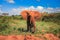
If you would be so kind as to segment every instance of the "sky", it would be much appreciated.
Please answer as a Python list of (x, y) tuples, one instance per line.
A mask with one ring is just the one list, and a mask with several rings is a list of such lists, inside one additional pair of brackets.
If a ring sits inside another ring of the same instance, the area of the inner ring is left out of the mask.
[(18, 15), (24, 10), (36, 10), (40, 12), (46, 12), (51, 13), (56, 12), (60, 12), (60, 0), (0, 0), (0, 13), (2, 13), (6, 12), (10, 14), (11, 15), (17, 15), (18, 13)]

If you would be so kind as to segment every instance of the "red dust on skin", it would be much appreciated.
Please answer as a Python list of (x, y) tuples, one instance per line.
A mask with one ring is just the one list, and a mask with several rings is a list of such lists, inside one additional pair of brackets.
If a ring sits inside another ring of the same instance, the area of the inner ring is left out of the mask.
[(25, 12), (27, 12), (33, 17), (36, 19), (39, 19), (42, 15), (40, 12), (36, 11), (25, 10), (21, 12), (21, 14), (24, 20), (25, 19), (27, 18), (27, 13)]
[[(26, 10), (25, 10), (21, 12), (21, 14), (24, 20), (25, 18), (27, 21), (27, 12), (29, 16), (30, 15), (31, 16), (30, 20), (30, 24), (31, 22), (34, 26), (33, 27), (33, 31), (34, 33), (36, 28), (35, 21), (35, 20), (40, 19), (41, 15), (38, 11)], [(29, 27), (28, 29), (29, 25), (27, 28), (28, 31)]]

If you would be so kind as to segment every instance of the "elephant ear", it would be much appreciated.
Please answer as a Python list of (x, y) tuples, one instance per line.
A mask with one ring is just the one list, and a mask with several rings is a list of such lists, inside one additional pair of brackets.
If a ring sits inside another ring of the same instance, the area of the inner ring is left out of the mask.
[(27, 16), (26, 12), (27, 12), (29, 11), (25, 10), (21, 12), (21, 16), (24, 17), (22, 18), (26, 20)]
[(25, 18), (25, 21), (27, 17), (27, 13), (25, 12), (27, 12), (33, 17), (37, 20), (40, 19), (41, 15), (41, 13), (37, 11), (33, 11), (25, 10), (21, 12), (21, 14), (24, 20)]

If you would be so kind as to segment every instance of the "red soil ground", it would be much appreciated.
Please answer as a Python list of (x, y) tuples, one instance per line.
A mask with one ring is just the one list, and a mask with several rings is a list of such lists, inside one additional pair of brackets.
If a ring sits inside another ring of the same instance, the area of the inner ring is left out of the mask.
[[(3, 36), (0, 35), (0, 40), (60, 40), (60, 39), (52, 34), (45, 34), (43, 35), (37, 35), (37, 36), (31, 35), (15, 35)], [(36, 37), (39, 36), (41, 37)]]

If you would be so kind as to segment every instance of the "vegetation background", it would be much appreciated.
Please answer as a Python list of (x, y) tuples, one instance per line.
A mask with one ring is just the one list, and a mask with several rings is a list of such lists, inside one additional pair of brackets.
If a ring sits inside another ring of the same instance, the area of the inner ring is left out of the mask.
[[(14, 35), (12, 34), (17, 35), (24, 34), (22, 35), (27, 34), (33, 34), (29, 32), (22, 32), (22, 29), (26, 30), (26, 20), (23, 19), (21, 15), (13, 15), (11, 16), (0, 16), (0, 35)], [(36, 33), (35, 31), (34, 35), (39, 34), (51, 33), (59, 37), (60, 37), (60, 13), (53, 13), (49, 14), (46, 14), (42, 16), (41, 17), (40, 19), (36, 21)]]

